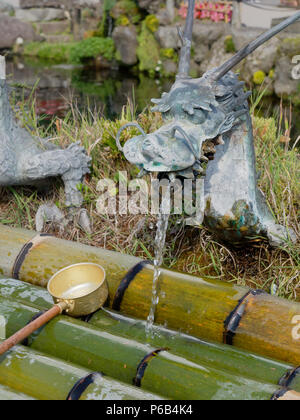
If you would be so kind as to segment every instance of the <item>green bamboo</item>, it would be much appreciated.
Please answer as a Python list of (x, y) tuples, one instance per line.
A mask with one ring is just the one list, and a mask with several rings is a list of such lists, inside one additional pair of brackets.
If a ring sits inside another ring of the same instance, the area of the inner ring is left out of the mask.
[(29, 396), (22, 393), (16, 391), (6, 386), (0, 385), (0, 401), (18, 401), (31, 400), (35, 400), (35, 399)]
[[(123, 382), (131, 384), (136, 374), (137, 367), (147, 354), (154, 350), (152, 347), (102, 331), (81, 321), (65, 316), (59, 316), (48, 324), (31, 338), (30, 348), (81, 366), (92, 371), (98, 371)], [(245, 378), (204, 365), (199, 365), (165, 351), (153, 358), (149, 363), (141, 383), (142, 389), (161, 394), (166, 398), (184, 400), (188, 399), (209, 400), (216, 399), (269, 400), (278, 387), (277, 385), (260, 382)], [(18, 301), (10, 298), (0, 298), (0, 314), (5, 317), (7, 336), (9, 336), (25, 325), (38, 310), (32, 306), (25, 305)]]
[[(153, 348), (164, 348), (169, 347), (172, 354), (183, 357), (190, 361), (203, 366), (214, 366), (214, 368), (239, 376), (266, 383), (277, 385), (279, 381), (288, 371), (292, 369), (292, 366), (261, 357), (238, 349), (231, 346), (205, 342), (198, 339), (159, 327), (155, 326), (152, 337), (148, 338), (145, 331), (145, 322), (127, 317), (105, 309), (98, 312), (91, 317), (89, 324), (97, 327), (101, 330), (124, 338), (138, 341), (140, 343), (148, 342)], [(46, 290), (40, 287), (34, 286), (27, 283), (11, 279), (0, 280), (0, 296), (11, 298), (26, 305), (30, 304), (40, 309), (49, 309), (52, 305), (52, 298)], [(292, 388), (300, 393), (300, 381), (294, 381)]]
[[(12, 388), (18, 392), (22, 392), (36, 399), (43, 400), (66, 400), (69, 393), (73, 387), (77, 382), (91, 373), (91, 372), (80, 367), (22, 346), (15, 346), (12, 350), (0, 358), (0, 380), (1, 384)], [(82, 400), (147, 400), (158, 400), (162, 398), (152, 394), (141, 390), (135, 387), (126, 385), (109, 378), (99, 376), (93, 384), (90, 384), (80, 398)]]
[[(248, 289), (231, 284), (210, 279), (202, 279), (180, 273), (163, 270), (160, 279), (160, 295), (157, 307), (155, 322), (196, 337), (212, 341), (223, 342), (224, 321), (237, 305), (239, 300), (247, 293)], [(300, 303), (291, 302), (268, 295), (255, 296), (246, 306), (246, 310), (234, 339), (234, 346), (295, 365), (300, 365), (300, 341), (292, 334), (294, 318), (300, 314)], [(19, 279), (45, 287), (51, 276), (58, 270), (68, 265), (83, 262), (93, 262), (101, 265), (106, 269), (110, 295), (110, 303), (112, 303), (122, 277), (140, 260), (133, 257), (105, 250), (53, 238), (47, 238), (32, 248), (21, 267)], [(133, 280), (126, 291), (120, 309), (121, 313), (137, 318), (146, 319), (150, 311), (153, 277), (153, 267), (147, 266)], [(10, 278), (14, 263), (23, 246), (36, 235), (32, 232), (0, 226), (0, 276)]]

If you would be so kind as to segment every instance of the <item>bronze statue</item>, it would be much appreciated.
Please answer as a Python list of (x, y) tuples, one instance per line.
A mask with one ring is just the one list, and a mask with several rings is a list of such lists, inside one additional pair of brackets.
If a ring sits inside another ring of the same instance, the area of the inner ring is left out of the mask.
[[(184, 34), (180, 34), (183, 44), (180, 58), (178, 76), (169, 93), (164, 93), (161, 99), (155, 99), (153, 111), (162, 113), (165, 124), (154, 133), (145, 134), (141, 128), (141, 135), (131, 139), (122, 147), (120, 143), (120, 135), (126, 126), (121, 129), (117, 137), (117, 144), (129, 162), (138, 166), (143, 173), (158, 172), (161, 177), (177, 178), (181, 179), (201, 177), (205, 166), (203, 212), (205, 225), (222, 239), (237, 245), (256, 240), (262, 237), (268, 238), (271, 245), (280, 246), (288, 239), (295, 240), (294, 231), (276, 224), (261, 192), (257, 186), (257, 180), (252, 123), (247, 99), (251, 92), (244, 92), (244, 82), (240, 82), (236, 74), (230, 71), (237, 64), (261, 45), (286, 27), (300, 18), (300, 11), (265, 33), (243, 48), (226, 63), (204, 74), (201, 78), (193, 79), (189, 77), (195, 0), (189, 0), (188, 14)], [(208, 160), (206, 151), (209, 147)], [(197, 220), (200, 225), (203, 220)]]

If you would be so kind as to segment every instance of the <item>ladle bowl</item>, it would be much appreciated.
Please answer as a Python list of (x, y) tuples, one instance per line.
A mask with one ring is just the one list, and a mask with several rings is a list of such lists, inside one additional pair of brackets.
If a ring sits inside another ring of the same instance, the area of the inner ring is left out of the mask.
[(108, 289), (105, 270), (99, 265), (91, 263), (80, 263), (65, 268), (57, 272), (50, 280), (47, 287), (49, 292), (52, 296), (56, 305), (64, 302), (69, 306), (65, 311), (67, 314), (73, 317), (78, 317), (88, 315), (96, 311), (103, 306), (108, 296)]
[(54, 306), (49, 310), (10, 337), (0, 344), (0, 355), (5, 353), (14, 346), (24, 340), (34, 332), (43, 326), (48, 322), (65, 311), (69, 315), (73, 317), (78, 317), (92, 314), (102, 307), (107, 299), (108, 295), (108, 288), (105, 271), (101, 266), (91, 263), (80, 263), (65, 268), (56, 273), (50, 280), (48, 284), (48, 290), (55, 302)]

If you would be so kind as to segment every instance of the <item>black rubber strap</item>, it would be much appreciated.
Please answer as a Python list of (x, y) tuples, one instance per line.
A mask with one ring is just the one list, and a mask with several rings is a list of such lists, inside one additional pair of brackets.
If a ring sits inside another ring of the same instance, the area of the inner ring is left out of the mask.
[(141, 383), (145, 373), (145, 371), (150, 361), (160, 353), (160, 352), (170, 350), (167, 348), (160, 348), (146, 355), (138, 366), (137, 371), (136, 377), (133, 380), (133, 385), (138, 386), (136, 387), (141, 387)]
[(19, 280), (20, 271), (25, 260), (30, 251), (30, 250), (43, 241), (43, 239), (47, 237), (51, 237), (53, 235), (45, 234), (39, 234), (32, 239), (23, 246), (21, 250), (14, 263), (12, 271), (12, 278), (18, 280)]
[(245, 312), (247, 304), (247, 298), (250, 296), (258, 296), (256, 295), (266, 294), (266, 292), (259, 290), (251, 290), (241, 299), (240, 299), (238, 304), (235, 308), (226, 319), (224, 323), (225, 329), (223, 336), (224, 343), (229, 345), (233, 345), (233, 341), (242, 318)]
[(122, 301), (125, 293), (127, 289), (131, 283), (135, 278), (143, 269), (146, 265), (153, 264), (152, 261), (145, 260), (147, 261), (142, 261), (137, 264), (132, 268), (131, 268), (121, 281), (121, 282), (114, 297), (112, 308), (113, 310), (120, 311)]
[(293, 383), (293, 382), (297, 376), (300, 376), (300, 366), (296, 368), (288, 371), (280, 380), (279, 383), (280, 386), (287, 388), (291, 388)]
[(272, 401), (275, 401), (284, 396), (289, 390), (290, 389), (285, 388), (281, 388), (283, 389), (280, 389), (273, 394), (271, 398)]
[(68, 401), (78, 401), (81, 397), (85, 390), (93, 383), (94, 383), (97, 378), (102, 378), (102, 374), (98, 372), (94, 372), (84, 377), (75, 383), (77, 384), (73, 386), (66, 399)]
[[(47, 311), (42, 311), (34, 315), (31, 319), (26, 325), (27, 325), (34, 321), (44, 314)], [(28, 346), (29, 344), (29, 337), (28, 337), (24, 339), (21, 344), (25, 346)], [(41, 331), (43, 327), (36, 331)], [(34, 332), (36, 333), (38, 332)]]

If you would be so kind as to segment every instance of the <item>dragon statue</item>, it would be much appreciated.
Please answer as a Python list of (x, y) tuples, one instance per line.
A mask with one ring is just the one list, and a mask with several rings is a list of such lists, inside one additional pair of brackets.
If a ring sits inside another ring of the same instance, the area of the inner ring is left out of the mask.
[[(27, 130), (19, 126), (14, 117), (9, 101), (8, 88), (6, 80), (5, 63), (5, 58), (0, 56), (0, 187), (25, 185), (43, 187), (49, 184), (48, 178), (61, 177), (65, 185), (66, 205), (69, 210), (69, 217), (78, 216), (78, 222), (89, 233), (91, 229), (88, 214), (81, 207), (83, 200), (82, 194), (78, 189), (78, 184), (82, 183), (85, 174), (89, 173), (89, 168), (91, 160), (87, 155), (84, 148), (78, 143), (74, 143), (64, 150), (60, 149), (48, 141), (34, 138)], [(67, 220), (62, 212), (53, 204), (45, 204), (39, 208), (36, 217), (36, 229), (42, 232), (45, 222), (50, 221), (59, 224), (61, 228), (67, 224)]]
[[(177, 78), (169, 93), (164, 93), (161, 99), (152, 99), (155, 106), (152, 111), (162, 113), (164, 125), (154, 133), (147, 134), (135, 123), (122, 127), (117, 136), (118, 149), (123, 152), (127, 160), (141, 169), (141, 175), (148, 173), (158, 173), (160, 178), (168, 178), (168, 180), (203, 177), (203, 218), (197, 220), (197, 225), (203, 224), (222, 240), (238, 245), (267, 238), (272, 246), (280, 246), (288, 240), (296, 240), (295, 233), (290, 229), (276, 224), (262, 193), (258, 188), (252, 123), (247, 99), (252, 92), (245, 92), (244, 85), (231, 70), (242, 60), (269, 39), (300, 18), (300, 11), (271, 29), (243, 48), (224, 64), (204, 74), (202, 78), (189, 78), (195, 0), (189, 0), (189, 7), (184, 34), (179, 29), (182, 45)], [(137, 125), (142, 135), (129, 139), (122, 148), (120, 141), (121, 133), (129, 125)]]

